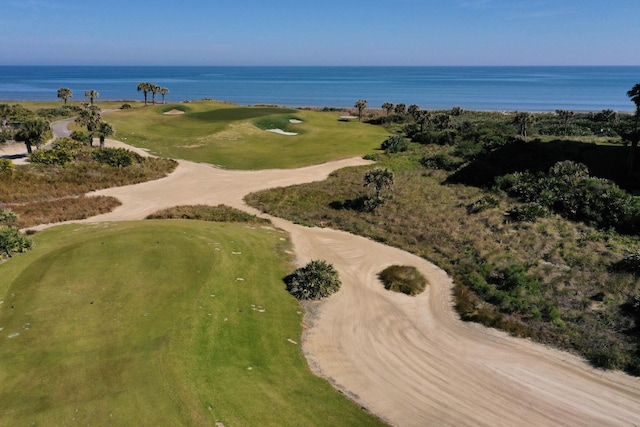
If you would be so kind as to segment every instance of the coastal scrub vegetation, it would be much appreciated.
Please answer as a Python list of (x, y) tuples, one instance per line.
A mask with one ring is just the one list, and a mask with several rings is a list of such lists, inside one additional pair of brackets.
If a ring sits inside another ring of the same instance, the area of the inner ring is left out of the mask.
[(89, 147), (84, 143), (68, 138), (62, 138), (53, 142), (49, 150), (36, 150), (30, 156), (31, 163), (27, 165), (12, 165), (10, 172), (0, 173), (0, 208), (10, 209), (20, 216), (11, 224), (21, 228), (40, 224), (85, 218), (110, 211), (120, 204), (116, 199), (108, 197), (87, 197), (83, 195), (94, 190), (137, 183), (162, 178), (175, 169), (177, 162), (173, 160), (156, 158), (144, 158), (128, 150), (107, 148), (103, 149)]
[(454, 277), (456, 308), (463, 320), (474, 321), (583, 355), (596, 366), (640, 374), (640, 255), (640, 204), (636, 195), (640, 187), (639, 165), (628, 166), (637, 153), (636, 115), (605, 111), (585, 113), (509, 113), (465, 111), (459, 108), (443, 111), (423, 111), (420, 107), (386, 103), (381, 111), (367, 110), (367, 120), (411, 141), (406, 152), (379, 152), (367, 157), (377, 161), (376, 168), (387, 168), (394, 176), (394, 196), (373, 213), (344, 207), (361, 196), (361, 176), (372, 168), (368, 166), (338, 170), (327, 181), (265, 191), (247, 196), (247, 202), (263, 211), (305, 224), (342, 229), (408, 250), (437, 264)]
[(185, 219), (220, 222), (245, 223), (263, 225), (270, 225), (271, 221), (267, 219), (259, 217), (231, 207), (220, 204), (216, 206), (202, 205), (195, 205), (177, 206), (161, 210), (153, 214), (147, 216), (147, 219)]

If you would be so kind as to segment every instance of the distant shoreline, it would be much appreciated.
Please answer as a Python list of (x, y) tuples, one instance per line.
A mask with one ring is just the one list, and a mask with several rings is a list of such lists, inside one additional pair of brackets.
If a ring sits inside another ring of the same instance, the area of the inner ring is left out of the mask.
[(415, 104), (424, 109), (443, 110), (459, 107), (473, 111), (511, 111), (552, 112), (558, 109), (585, 112), (610, 109), (621, 112), (634, 111), (634, 106), (625, 93), (640, 80), (640, 66), (362, 66), (42, 66), (17, 66), (0, 66), (0, 100), (55, 101), (57, 90), (62, 87), (70, 88), (75, 96), (71, 100), (83, 99), (84, 90), (97, 90), (100, 95), (98, 102), (105, 100), (142, 100), (142, 93), (136, 91), (138, 82), (150, 82), (169, 89), (165, 99), (170, 102), (208, 98), (225, 100), (240, 105), (272, 104), (300, 108), (352, 108), (357, 99), (366, 99), (370, 107), (379, 108), (385, 102)]

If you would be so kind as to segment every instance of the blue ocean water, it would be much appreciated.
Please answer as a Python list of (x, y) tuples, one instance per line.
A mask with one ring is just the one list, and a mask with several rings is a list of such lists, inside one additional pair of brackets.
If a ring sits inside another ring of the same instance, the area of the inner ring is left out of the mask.
[(244, 105), (273, 104), (297, 107), (352, 107), (357, 99), (367, 99), (369, 107), (378, 108), (385, 102), (415, 104), (425, 109), (446, 109), (456, 106), (471, 110), (515, 111), (552, 111), (559, 109), (582, 111), (597, 111), (605, 109), (620, 111), (634, 111), (634, 106), (625, 93), (640, 80), (640, 66), (594, 66), (456, 67), (161, 67), (116, 66), (111, 67), (68, 66), (0, 66), (0, 100), (56, 100), (57, 88), (68, 87), (74, 92), (74, 100), (84, 99), (85, 90), (98, 90), (101, 100), (143, 100), (143, 95), (135, 90), (141, 80), (168, 88), (167, 102), (210, 98)]

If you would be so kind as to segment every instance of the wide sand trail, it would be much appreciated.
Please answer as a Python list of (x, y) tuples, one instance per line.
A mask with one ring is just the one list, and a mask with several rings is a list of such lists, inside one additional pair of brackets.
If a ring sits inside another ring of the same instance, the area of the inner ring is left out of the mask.
[[(309, 304), (303, 348), (312, 369), (368, 409), (396, 426), (475, 426), (570, 425), (575, 426), (640, 425), (640, 379), (620, 373), (594, 369), (577, 357), (476, 325), (460, 321), (452, 308), (451, 279), (434, 265), (409, 253), (336, 230), (304, 227), (270, 216), (276, 226), (290, 232), (299, 265), (314, 259), (325, 259), (338, 269), (343, 282), (341, 291), (323, 302)], [(117, 197), (123, 204), (113, 211), (81, 222), (119, 221), (140, 219), (162, 208), (185, 204), (224, 204), (257, 214), (241, 200), (245, 194), (263, 189), (325, 179), (332, 170), (366, 162), (360, 159), (349, 159), (293, 170), (238, 171), (219, 169), (209, 165), (183, 161), (171, 175), (160, 180), (124, 187), (103, 190), (93, 193)], [(429, 280), (428, 290), (416, 298), (385, 291), (377, 279), (377, 273), (390, 264), (406, 264), (418, 267)], [(107, 140), (107, 145), (121, 144)]]

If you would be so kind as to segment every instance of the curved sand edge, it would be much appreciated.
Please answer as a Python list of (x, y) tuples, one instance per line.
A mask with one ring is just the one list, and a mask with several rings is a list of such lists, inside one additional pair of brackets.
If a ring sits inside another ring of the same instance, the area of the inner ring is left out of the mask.
[[(300, 266), (312, 259), (325, 259), (337, 268), (343, 281), (343, 290), (323, 302), (310, 304), (305, 319), (307, 324), (302, 347), (312, 369), (369, 410), (396, 425), (409, 426), (440, 425), (505, 425), (623, 425), (640, 424), (640, 380), (621, 373), (596, 370), (574, 356), (474, 324), (462, 323), (452, 309), (451, 280), (440, 268), (409, 253), (336, 230), (304, 227), (265, 215), (290, 234)], [(293, 170), (237, 171), (221, 170), (209, 165), (180, 161), (177, 169), (166, 178), (130, 186), (101, 190), (90, 194), (109, 195), (120, 199), (123, 204), (112, 212), (78, 222), (118, 221), (140, 219), (162, 208), (184, 204), (225, 204), (253, 213), (260, 213), (244, 204), (244, 194), (269, 188), (325, 179), (333, 170), (348, 166), (369, 163), (361, 159), (347, 159)], [(414, 298), (385, 291), (377, 280), (376, 274), (389, 264), (414, 264), (432, 283), (426, 292)], [(106, 140), (107, 145), (127, 146), (117, 141)]]

